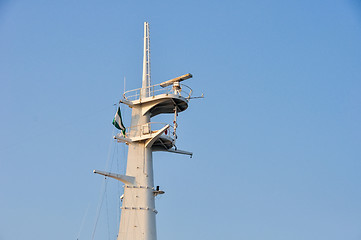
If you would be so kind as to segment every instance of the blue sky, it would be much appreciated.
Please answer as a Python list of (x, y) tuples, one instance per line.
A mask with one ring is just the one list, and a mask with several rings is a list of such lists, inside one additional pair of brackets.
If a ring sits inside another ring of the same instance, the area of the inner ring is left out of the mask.
[[(154, 153), (155, 183), (167, 192), (156, 200), (158, 239), (237, 239), (258, 240), (361, 239), (361, 96), (361, 3), (355, 0), (255, 1), (114, 1), (79, 0), (45, 1), (1, 0), (0, 5), (0, 133), (0, 240), (35, 239), (91, 239), (97, 215), (97, 209), (106, 183), (106, 189), (94, 239), (114, 239), (118, 229), (118, 201), (121, 185), (93, 174), (92, 169), (124, 171), (127, 148), (112, 141), (113, 127), (111, 123), (117, 102), (124, 90), (124, 76), (127, 90), (141, 86), (143, 22), (149, 21), (151, 29), (151, 53), (152, 83), (158, 83), (189, 72), (195, 77), (187, 82), (197, 96), (205, 93), (206, 99), (192, 101), (188, 110), (179, 115), (178, 148), (195, 152), (194, 158), (162, 153)], [(130, 124), (130, 108), (123, 107), (124, 122)], [(154, 119), (158, 121), (171, 121), (171, 115)]]

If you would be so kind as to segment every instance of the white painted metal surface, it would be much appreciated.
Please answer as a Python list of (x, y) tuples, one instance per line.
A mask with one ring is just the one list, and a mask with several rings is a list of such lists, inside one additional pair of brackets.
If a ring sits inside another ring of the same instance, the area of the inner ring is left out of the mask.
[[(95, 170), (93, 172), (116, 179), (124, 183), (124, 194), (122, 197), (123, 202), (121, 216), (118, 240), (156, 240), (156, 217), (157, 211), (155, 207), (155, 196), (165, 192), (154, 188), (153, 171), (153, 164), (152, 151), (164, 151), (192, 156), (191, 152), (179, 150), (175, 147), (176, 133), (176, 115), (186, 109), (193, 90), (187, 87), (187, 92), (182, 91), (183, 85), (178, 83), (192, 76), (188, 74), (172, 80), (173, 89), (160, 88), (160, 84), (150, 86), (150, 49), (149, 24), (144, 22), (144, 46), (143, 69), (142, 88), (126, 92), (120, 102), (125, 104), (132, 108), (132, 116), (131, 125), (125, 135), (119, 134), (114, 137), (118, 142), (122, 142), (128, 144), (128, 156), (126, 174), (123, 175)], [(150, 122), (151, 117), (164, 113), (175, 113), (175, 118), (174, 127), (169, 124), (153, 123)]]
[(144, 45), (143, 64), (143, 69), (142, 86), (143, 92), (142, 96), (145, 97), (149, 97), (149, 88), (147, 88), (151, 85), (150, 58), (150, 42), (149, 27), (149, 23), (145, 22), (144, 23)]

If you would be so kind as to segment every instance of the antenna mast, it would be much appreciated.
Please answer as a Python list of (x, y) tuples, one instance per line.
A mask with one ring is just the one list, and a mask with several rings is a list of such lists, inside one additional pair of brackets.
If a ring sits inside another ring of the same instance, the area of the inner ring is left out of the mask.
[[(94, 173), (106, 176), (120, 181), (124, 183), (124, 193), (122, 197), (121, 217), (118, 240), (156, 240), (156, 220), (155, 197), (160, 194), (164, 194), (164, 191), (160, 190), (158, 186), (154, 187), (153, 168), (153, 160), (152, 153), (155, 151), (161, 151), (188, 155), (192, 156), (193, 153), (177, 149), (175, 146), (177, 124), (176, 120), (178, 113), (182, 112), (188, 108), (188, 104), (191, 97), (192, 91), (189, 87), (183, 88), (179, 82), (183, 81), (192, 77), (190, 73), (156, 85), (150, 86), (150, 50), (149, 25), (146, 21), (144, 24), (144, 44), (143, 67), (142, 88), (128, 91), (123, 94), (123, 98), (120, 102), (127, 105), (132, 108), (132, 115), (131, 126), (125, 134), (121, 133), (117, 134), (114, 138), (119, 142), (128, 144), (128, 155), (126, 171), (125, 175), (95, 170)], [(167, 124), (154, 123), (150, 121), (153, 116), (166, 113), (174, 115), (174, 126)]]
[(151, 80), (150, 63), (150, 42), (149, 27), (149, 23), (145, 22), (144, 23), (144, 44), (143, 63), (143, 72), (142, 81), (143, 97), (149, 97), (149, 88), (151, 84)]

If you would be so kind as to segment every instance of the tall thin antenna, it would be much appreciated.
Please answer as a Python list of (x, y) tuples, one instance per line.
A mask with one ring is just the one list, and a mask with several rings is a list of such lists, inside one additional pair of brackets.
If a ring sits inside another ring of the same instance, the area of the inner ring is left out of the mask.
[(143, 72), (142, 83), (143, 93), (143, 97), (149, 97), (149, 86), (151, 85), (151, 81), (150, 62), (150, 41), (149, 28), (149, 24), (148, 22), (144, 22), (144, 44), (143, 63)]

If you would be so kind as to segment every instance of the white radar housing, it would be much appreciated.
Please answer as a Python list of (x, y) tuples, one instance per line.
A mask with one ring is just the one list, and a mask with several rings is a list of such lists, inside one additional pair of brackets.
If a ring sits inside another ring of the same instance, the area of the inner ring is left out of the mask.
[(188, 79), (193, 77), (192, 74), (189, 73), (178, 77), (164, 82), (159, 85), (164, 88), (165, 87), (169, 86), (176, 82), (180, 82)]

